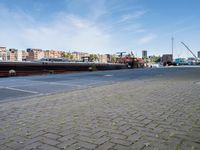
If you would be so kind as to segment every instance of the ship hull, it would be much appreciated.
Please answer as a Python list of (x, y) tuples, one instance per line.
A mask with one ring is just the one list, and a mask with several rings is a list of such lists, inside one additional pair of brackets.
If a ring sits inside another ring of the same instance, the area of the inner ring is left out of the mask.
[(123, 64), (119, 64), (101, 63), (81, 63), (55, 62), (0, 62), (0, 76), (23, 76), (28, 75), (47, 74), (55, 74), (59, 73), (76, 72), (96, 71), (106, 70), (110, 70), (127, 69), (127, 65)]

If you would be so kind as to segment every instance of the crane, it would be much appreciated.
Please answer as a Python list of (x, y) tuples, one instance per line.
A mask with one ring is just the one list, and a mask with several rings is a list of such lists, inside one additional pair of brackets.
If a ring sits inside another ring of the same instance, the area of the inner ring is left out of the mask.
[(116, 53), (119, 54), (120, 58), (121, 57), (124, 55), (122, 54), (127, 52), (118, 52)]
[(197, 56), (190, 50), (190, 48), (183, 42), (180, 43), (183, 44), (186, 48), (194, 57), (196, 62), (198, 61), (198, 60)]

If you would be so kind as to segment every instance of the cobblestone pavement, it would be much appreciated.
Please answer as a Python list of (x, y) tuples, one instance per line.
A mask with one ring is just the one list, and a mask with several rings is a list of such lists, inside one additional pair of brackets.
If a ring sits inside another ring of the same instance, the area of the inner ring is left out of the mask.
[(200, 149), (200, 70), (183, 74), (175, 74), (170, 77), (160, 76), (147, 79), (121, 82), (109, 85), (96, 87), (92, 87), (85, 89), (34, 98), (29, 100), (5, 103), (0, 103), (0, 150), (28, 150), (32, 149), (45, 150), (57, 150), (61, 149), (72, 150), (121, 150), (125, 149), (130, 150), (140, 149), (157, 150), (159, 149), (164, 150), (196, 150)]

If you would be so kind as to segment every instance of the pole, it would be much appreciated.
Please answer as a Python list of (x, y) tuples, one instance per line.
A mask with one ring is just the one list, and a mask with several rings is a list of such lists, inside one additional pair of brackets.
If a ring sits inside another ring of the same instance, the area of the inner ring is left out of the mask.
[(173, 35), (171, 39), (172, 41), (172, 60), (173, 62), (173, 57), (174, 45), (174, 39)]

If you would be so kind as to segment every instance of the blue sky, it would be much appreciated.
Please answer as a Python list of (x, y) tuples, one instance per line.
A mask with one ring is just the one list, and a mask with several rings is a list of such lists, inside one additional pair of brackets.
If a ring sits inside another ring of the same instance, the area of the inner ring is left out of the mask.
[(57, 49), (69, 51), (81, 51), (93, 53), (110, 53), (114, 54), (120, 51), (130, 52), (132, 51), (139, 56), (141, 56), (141, 50), (148, 50), (148, 54), (162, 55), (164, 53), (171, 53), (171, 36), (173, 35), (175, 39), (174, 45), (175, 57), (190, 57), (191, 55), (180, 43), (180, 41), (184, 41), (196, 53), (200, 48), (200, 12), (199, 8), (200, 4), (200, 0), (114, 0), (16, 0), (0, 0), (0, 17), (1, 21), (0, 26), (0, 46), (5, 46), (9, 48), (15, 48), (24, 49), (30, 47), (46, 49)]

